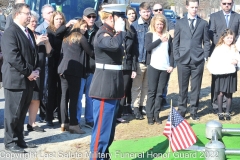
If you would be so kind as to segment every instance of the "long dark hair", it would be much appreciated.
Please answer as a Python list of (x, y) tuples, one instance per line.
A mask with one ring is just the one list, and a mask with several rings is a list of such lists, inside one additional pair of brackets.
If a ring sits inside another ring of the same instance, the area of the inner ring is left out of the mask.
[(137, 19), (137, 13), (135, 9), (131, 7), (127, 7), (126, 10), (126, 15), (129, 13), (127, 12), (131, 10), (135, 13), (135, 17), (134, 21), (138, 20)]

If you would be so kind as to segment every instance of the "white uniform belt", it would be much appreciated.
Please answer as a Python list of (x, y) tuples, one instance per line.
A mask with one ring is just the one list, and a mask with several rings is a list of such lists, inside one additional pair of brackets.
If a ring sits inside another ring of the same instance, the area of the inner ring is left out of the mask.
[(106, 64), (96, 63), (96, 68), (101, 69), (114, 70), (122, 70), (122, 65), (116, 65)]

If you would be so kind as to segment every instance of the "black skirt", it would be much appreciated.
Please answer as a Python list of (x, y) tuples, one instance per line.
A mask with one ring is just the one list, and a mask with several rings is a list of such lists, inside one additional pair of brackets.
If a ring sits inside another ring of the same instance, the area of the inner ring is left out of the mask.
[(214, 91), (218, 93), (218, 92), (231, 93), (235, 93), (233, 92), (237, 91), (237, 72), (234, 73), (221, 75), (214, 75), (215, 82), (215, 86)]

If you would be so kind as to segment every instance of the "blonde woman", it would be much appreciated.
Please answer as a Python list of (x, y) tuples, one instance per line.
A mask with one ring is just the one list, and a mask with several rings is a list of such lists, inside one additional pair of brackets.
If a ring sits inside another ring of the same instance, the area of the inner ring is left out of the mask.
[[(62, 122), (61, 131), (68, 130), (72, 133), (83, 134), (86, 132), (82, 130), (78, 124), (77, 115), (77, 109), (78, 95), (80, 88), (81, 79), (84, 74), (85, 52), (92, 57), (93, 53), (86, 39), (83, 35), (87, 29), (87, 22), (79, 18), (73, 26), (70, 32), (64, 37), (62, 45), (62, 51), (63, 57), (59, 66), (58, 67), (58, 73), (60, 76), (62, 92), (61, 103), (60, 107), (61, 109), (61, 118)], [(69, 105), (70, 119), (68, 117), (68, 101), (70, 101)]]
[(153, 125), (155, 121), (158, 125), (162, 123), (159, 117), (159, 114), (162, 106), (163, 98), (163, 91), (168, 81), (170, 74), (173, 70), (173, 64), (174, 62), (172, 52), (172, 39), (166, 29), (167, 27), (166, 18), (162, 15), (155, 15), (152, 19), (149, 27), (149, 31), (145, 37), (145, 47), (147, 51), (147, 55), (148, 75), (148, 91), (146, 111), (147, 112), (148, 124)]

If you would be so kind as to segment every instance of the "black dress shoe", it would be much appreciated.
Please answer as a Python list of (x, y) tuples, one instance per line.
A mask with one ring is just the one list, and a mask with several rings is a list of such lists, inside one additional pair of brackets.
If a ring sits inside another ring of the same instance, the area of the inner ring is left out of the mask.
[(30, 131), (43, 132), (44, 132), (46, 131), (42, 128), (38, 126), (36, 126), (32, 127), (31, 125), (27, 124), (27, 130)]
[(156, 123), (157, 124), (159, 125), (163, 123), (162, 122), (161, 120), (157, 120)]
[(135, 118), (138, 120), (143, 120), (144, 119), (142, 114), (139, 112), (135, 114)]
[(26, 151), (22, 148), (16, 145), (15, 145), (11, 147), (9, 147), (5, 146), (5, 149), (14, 153), (26, 153)]
[(46, 121), (46, 125), (49, 126), (54, 126), (53, 122), (51, 121)]
[(32, 143), (20, 142), (22, 143), (17, 143), (18, 146), (22, 148), (35, 148), (36, 146), (36, 144)]
[(154, 122), (153, 118), (148, 118), (148, 123), (149, 125), (153, 125), (154, 123)]
[(195, 121), (199, 121), (200, 119), (200, 117), (196, 114), (190, 114), (190, 118)]

